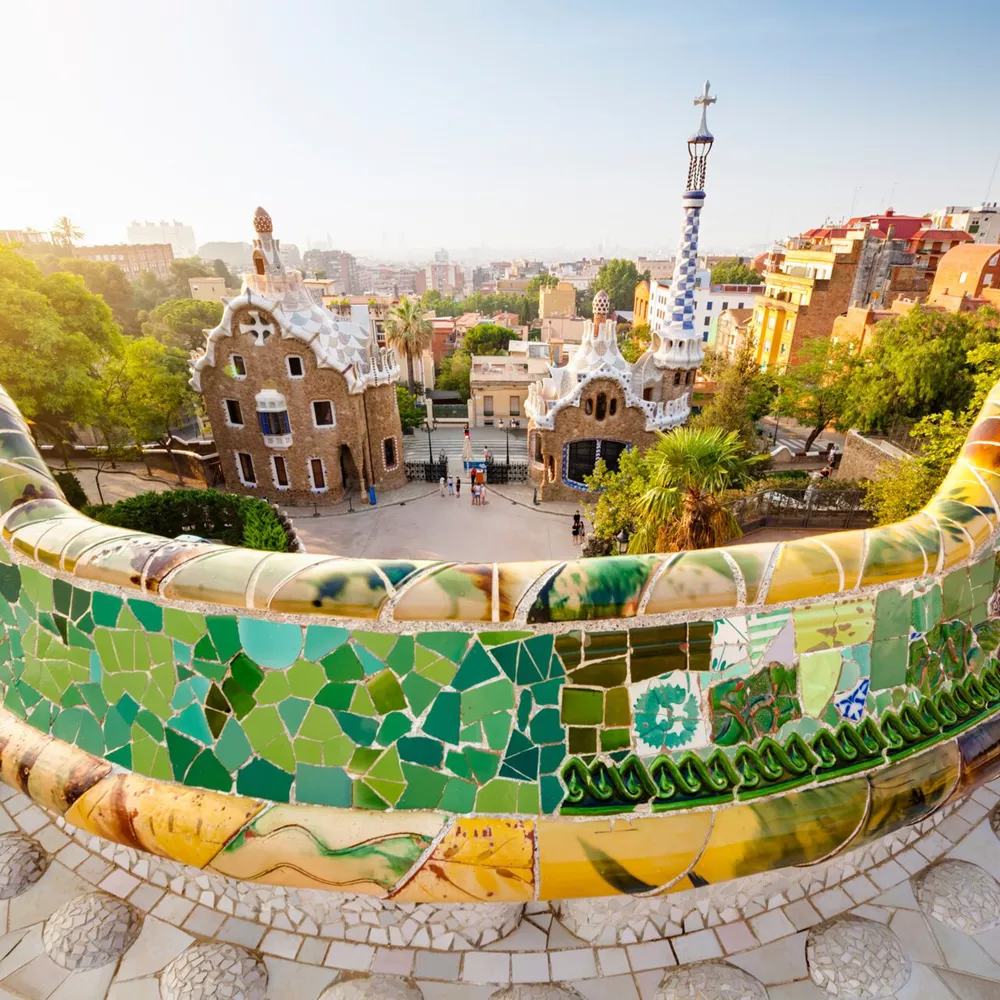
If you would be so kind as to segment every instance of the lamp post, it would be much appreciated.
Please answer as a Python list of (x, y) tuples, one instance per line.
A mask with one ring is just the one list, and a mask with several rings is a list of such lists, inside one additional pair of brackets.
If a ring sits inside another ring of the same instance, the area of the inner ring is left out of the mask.
[(426, 432), (428, 436), (429, 463), (433, 465), (433, 456), (431, 438), (431, 428), (428, 420), (424, 420), (423, 424), (423, 428)]
[(619, 554), (623, 555), (627, 553), (630, 537), (627, 527), (623, 526), (621, 530), (616, 534), (615, 539), (616, 540)]

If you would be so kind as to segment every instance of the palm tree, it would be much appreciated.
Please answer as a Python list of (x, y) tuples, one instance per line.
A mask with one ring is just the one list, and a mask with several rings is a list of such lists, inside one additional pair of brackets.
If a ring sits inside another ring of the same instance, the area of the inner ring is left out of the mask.
[(53, 242), (60, 246), (72, 246), (75, 241), (81, 239), (84, 235), (82, 231), (72, 222), (68, 216), (62, 216), (57, 221), (50, 235), (52, 236)]
[(431, 344), (433, 337), (433, 329), (430, 323), (426, 320), (418, 302), (404, 297), (388, 311), (384, 326), (387, 343), (399, 354), (406, 357), (410, 393), (415, 393), (415, 386), (413, 374), (413, 360), (419, 357)]
[(726, 489), (744, 485), (750, 479), (750, 467), (759, 457), (746, 458), (739, 434), (715, 428), (705, 429), (686, 427), (661, 435), (644, 456), (649, 472), (649, 486), (636, 503), (637, 529), (630, 539), (629, 552), (665, 552), (709, 548), (724, 544), (742, 533), (733, 515), (720, 501), (717, 494)]

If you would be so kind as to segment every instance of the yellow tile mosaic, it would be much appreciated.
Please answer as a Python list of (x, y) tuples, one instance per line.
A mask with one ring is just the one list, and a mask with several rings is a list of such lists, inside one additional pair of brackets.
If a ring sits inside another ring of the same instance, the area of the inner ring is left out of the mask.
[(469, 817), (456, 819), (431, 854), (402, 886), (392, 893), (392, 898), (399, 901), (498, 902), (526, 901), (535, 898), (534, 873), (535, 838), (532, 821)]

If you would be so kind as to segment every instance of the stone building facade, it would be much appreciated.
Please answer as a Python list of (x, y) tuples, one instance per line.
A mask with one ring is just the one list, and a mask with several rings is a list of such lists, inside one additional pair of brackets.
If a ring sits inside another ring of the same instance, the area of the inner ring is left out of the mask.
[(213, 430), (227, 489), (288, 504), (340, 500), (349, 489), (365, 494), (369, 486), (393, 488), (405, 483), (401, 428), (394, 388), (400, 372), (393, 353), (375, 344), (370, 329), (338, 317), (315, 303), (297, 271), (286, 271), (271, 232), (271, 218), (259, 207), (255, 216), (254, 271), (248, 275), (240, 295), (226, 302), (222, 322), (208, 334), (205, 350), (192, 356), (192, 386), (201, 392)]

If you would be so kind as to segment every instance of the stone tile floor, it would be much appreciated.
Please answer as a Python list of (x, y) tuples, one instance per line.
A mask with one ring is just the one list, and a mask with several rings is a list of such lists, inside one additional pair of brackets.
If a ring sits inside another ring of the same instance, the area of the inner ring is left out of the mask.
[[(590, 1000), (736, 1000), (821, 1000), (825, 997), (910, 1000), (986, 1000), (1000, 995), (1000, 780), (957, 805), (945, 818), (893, 836), (847, 864), (820, 866), (664, 898), (526, 904), (517, 928), (499, 939), (488, 927), (500, 915), (504, 932), (519, 922), (485, 905), (427, 908), (372, 904), (358, 924), (320, 925), (310, 915), (325, 906), (343, 910), (353, 897), (239, 886), (73, 832), (9, 788), (0, 791), (0, 997), (63, 1000), (237, 1000), (394, 1000), (563, 1000), (574, 997)], [(420, 923), (441, 924), (448, 909), (465, 930), (420, 935)], [(394, 929), (410, 942), (406, 947), (386, 943)]]

